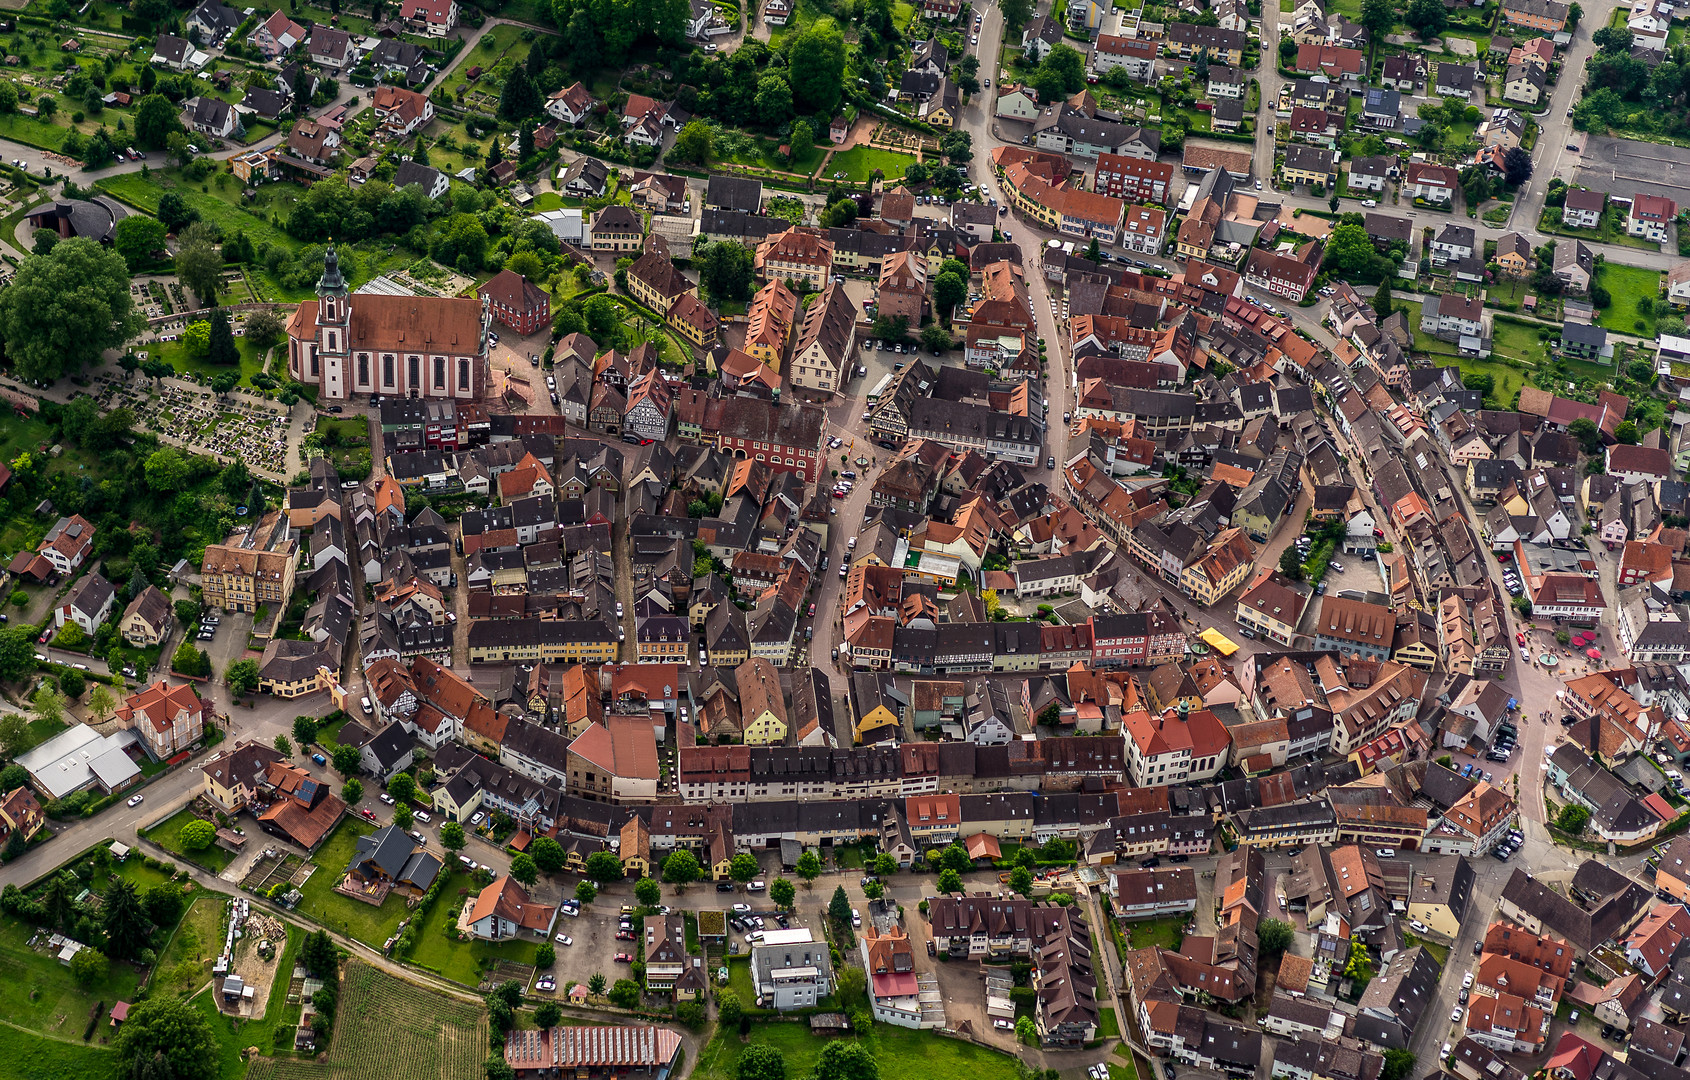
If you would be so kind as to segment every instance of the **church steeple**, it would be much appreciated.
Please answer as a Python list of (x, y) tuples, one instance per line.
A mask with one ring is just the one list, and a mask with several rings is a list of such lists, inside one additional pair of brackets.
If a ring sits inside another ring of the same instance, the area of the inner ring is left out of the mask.
[(331, 241), (324, 254), (324, 272), (316, 287), (316, 291), (319, 297), (332, 294), (344, 296), (346, 292), (346, 284), (340, 270), (336, 251)]
[[(317, 321), (319, 326), (344, 324), (349, 317), (348, 289), (339, 267), (337, 255), (332, 241), (324, 254), (324, 273), (315, 287), (319, 300)], [(332, 351), (337, 351), (338, 338), (335, 345), (324, 345)]]

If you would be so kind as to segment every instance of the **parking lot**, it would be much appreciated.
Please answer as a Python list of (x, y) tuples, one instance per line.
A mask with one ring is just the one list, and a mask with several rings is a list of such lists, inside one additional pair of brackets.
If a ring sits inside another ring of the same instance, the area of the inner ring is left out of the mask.
[(1588, 135), (1581, 162), (1574, 172), (1573, 182), (1579, 185), (1629, 199), (1640, 190), (1665, 195), (1684, 205), (1690, 199), (1690, 149), (1667, 145), (1601, 136)]

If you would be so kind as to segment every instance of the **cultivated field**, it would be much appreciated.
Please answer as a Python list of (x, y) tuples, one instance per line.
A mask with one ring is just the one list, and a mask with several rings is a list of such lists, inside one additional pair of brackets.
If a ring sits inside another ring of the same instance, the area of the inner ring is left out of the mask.
[(478, 1080), (489, 1051), (489, 1027), (481, 1007), (433, 993), (355, 961), (346, 970), (327, 1062), (257, 1058), (247, 1072), (247, 1080), (463, 1080)]

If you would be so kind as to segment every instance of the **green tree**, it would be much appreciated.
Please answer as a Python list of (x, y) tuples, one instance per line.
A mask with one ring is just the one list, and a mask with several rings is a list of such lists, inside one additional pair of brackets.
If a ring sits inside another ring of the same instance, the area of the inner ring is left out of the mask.
[[(256, 660), (247, 659), (234, 662), (225, 669), (224, 680), (232, 695), (241, 696), (252, 693), (259, 686), (259, 669)], [(301, 740), (301, 746), (308, 745), (309, 740)]]
[(185, 229), (190, 224), (200, 219), (198, 212), (189, 206), (178, 191), (170, 190), (160, 194), (157, 212), (158, 221), (170, 232), (175, 233)]
[(208, 355), (210, 344), (210, 323), (206, 320), (196, 320), (188, 323), (183, 332), (181, 338), (189, 355), (196, 359), (203, 359)]
[(1562, 807), (1555, 820), (1556, 826), (1564, 832), (1576, 836), (1582, 833), (1590, 819), (1590, 813), (1588, 809), (1578, 804), (1568, 804)]
[(537, 879), (538, 869), (532, 857), (524, 853), (513, 857), (510, 866), (510, 876), (525, 886), (532, 886)]
[(897, 859), (889, 853), (881, 852), (876, 855), (872, 865), (873, 872), (880, 876), (889, 876), (898, 872), (899, 866)]
[(155, 492), (162, 495), (170, 495), (182, 489), (186, 484), (189, 472), (187, 463), (175, 448), (166, 446), (154, 451), (145, 461), (144, 472), (148, 486)]
[(1387, 276), (1377, 287), (1373, 300), (1373, 307), (1377, 316), (1381, 321), (1391, 314), (1393, 310), (1391, 280)]
[(747, 883), (757, 877), (760, 869), (756, 857), (749, 852), (742, 851), (735, 854), (730, 864), (729, 875), (733, 880), (741, 884)]
[(300, 715), (294, 719), (292, 729), (295, 740), (299, 743), (302, 748), (308, 746), (316, 741), (318, 730), (318, 723), (316, 719), (310, 716)]
[(1595, 422), (1586, 417), (1579, 417), (1568, 423), (1567, 432), (1580, 442), (1582, 448), (1587, 455), (1596, 453), (1602, 443), (1601, 434)]
[(101, 914), (102, 928), (107, 938), (106, 947), (110, 954), (120, 959), (134, 959), (148, 944), (152, 928), (134, 884), (124, 879), (115, 876), (103, 899)]
[(1268, 918), (1261, 921), (1257, 932), (1259, 949), (1263, 953), (1282, 953), (1291, 946), (1294, 936), (1294, 929), (1292, 925), (1280, 920)]
[(736, 1064), (735, 1080), (787, 1080), (787, 1068), (783, 1053), (778, 1048), (768, 1044), (751, 1044), (742, 1051)]
[(943, 323), (949, 325), (955, 308), (967, 300), (968, 288), (967, 280), (952, 273), (942, 273), (934, 280), (933, 291), (933, 301), (935, 313)]
[(1397, 7), (1393, 0), (1362, 0), (1360, 24), (1367, 29), (1370, 49), (1374, 42), (1383, 40), (1395, 27), (1397, 20)]
[(1077, 49), (1059, 42), (1050, 49), (1039, 67), (1040, 73), (1055, 72), (1060, 80), (1062, 91), (1067, 94), (1076, 93), (1085, 86), (1084, 57)]
[(574, 897), (582, 904), (590, 904), (596, 899), (598, 891), (596, 886), (589, 880), (578, 881)]
[(937, 887), (940, 894), (952, 894), (962, 891), (962, 883), (960, 874), (955, 870), (947, 868), (941, 871), (938, 878)]
[(363, 784), (358, 778), (350, 778), (342, 785), (341, 798), (350, 805), (356, 805), (363, 798)]
[(1365, 270), (1377, 255), (1371, 239), (1363, 224), (1348, 222), (1337, 225), (1332, 231), (1327, 244), (1323, 265), (1331, 270), (1339, 277), (1348, 278)]
[(813, 1074), (813, 1080), (880, 1080), (880, 1072), (876, 1060), (864, 1044), (854, 1041), (833, 1040), (824, 1044)]
[(694, 251), (694, 264), (699, 273), (699, 283), (711, 302), (718, 304), (725, 302), (743, 302), (750, 299), (755, 289), (754, 268), (754, 252), (743, 245), (728, 240), (702, 244)]
[(307, 934), (301, 949), (301, 961), (309, 972), (320, 979), (331, 982), (338, 978), (339, 952), (325, 930), (319, 929)]
[(133, 1004), (117, 1037), (116, 1050), (122, 1076), (158, 1078), (162, 1080), (216, 1080), (222, 1073), (220, 1049), (205, 1015), (183, 998), (172, 994), (155, 994)]
[[(235, 342), (227, 315), (224, 309), (218, 307), (212, 314), (210, 321), (210, 338), (207, 358), (210, 363), (224, 365), (239, 365), (241, 357)], [(227, 393), (239, 378), (239, 372), (219, 373), (231, 375), (235, 378), (221, 393)]]
[[(529, 853), (533, 858), (538, 869), (546, 873), (554, 873), (562, 869), (567, 860), (566, 854), (558, 841), (550, 837), (537, 837), (530, 846)], [(464, 837), (462, 826), (457, 827), (458, 847), (463, 847)], [(442, 833), (444, 838), (444, 826)]]
[(1405, 13), (1403, 20), (1417, 35), (1423, 42), (1439, 35), (1447, 23), (1448, 13), (1441, 0), (1410, 0)]
[(164, 882), (153, 886), (146, 893), (143, 904), (148, 919), (157, 927), (168, 927), (173, 926), (186, 908), (186, 899), (180, 886), (173, 882)]
[[(12, 758), (27, 748), (33, 739), (26, 720), (20, 713), (8, 713), (0, 716), (0, 753)], [(7, 775), (7, 782), (0, 782), (0, 794), (8, 794), (27, 781), (27, 773), (20, 777), (15, 772)], [(21, 771), (22, 766), (8, 765), (7, 770), (17, 769)]]
[(919, 337), (922, 346), (932, 351), (936, 354), (941, 353), (951, 348), (953, 344), (952, 333), (939, 323), (933, 322), (922, 327)]
[[(161, 94), (147, 93), (136, 105), (133, 129), (137, 142), (143, 149), (165, 149), (170, 134), (182, 132), (178, 108), (166, 97)], [(143, 85), (146, 76), (143, 72)]]
[(845, 65), (845, 47), (843, 33), (831, 17), (821, 17), (793, 40), (788, 56), (788, 67), (794, 106), (804, 113), (832, 115), (836, 109), (842, 96)]
[(1001, 9), (1003, 19), (1007, 28), (1013, 31), (1019, 31), (1031, 17), (1034, 11), (1033, 0), (1004, 0)]
[(504, 82), (499, 103), (499, 117), (508, 120), (519, 120), (536, 115), (542, 107), (542, 100), (522, 67), (513, 67)]
[[(456, 821), (447, 821), (442, 823), (440, 830), (440, 839), (443, 847), (450, 853), (455, 854), (463, 848), (466, 842), (466, 836), (462, 825)], [(540, 865), (540, 858), (538, 852), (541, 839), (550, 840), (552, 844), (558, 843), (548, 837), (536, 839), (532, 847), (536, 864)]]
[(629, 979), (618, 979), (611, 989), (608, 996), (612, 1004), (622, 1008), (631, 1010), (639, 1006), (641, 997), (640, 987), (637, 983)]
[(765, 126), (772, 128), (781, 125), (791, 116), (793, 108), (793, 92), (786, 79), (776, 72), (768, 72), (758, 81), (754, 104), (758, 117)]
[(1626, 445), (1634, 445), (1638, 442), (1639, 436), (1637, 425), (1633, 421), (1625, 420), (1616, 426), (1614, 434), (1616, 442)]
[(586, 862), (586, 876), (601, 884), (608, 884), (623, 880), (626, 876), (620, 860), (615, 854), (607, 850), (602, 850), (593, 853)]
[(699, 879), (701, 870), (696, 857), (692, 852), (684, 849), (676, 849), (663, 860), (661, 876), (664, 883), (683, 888), (687, 885)]
[(1279, 571), (1293, 581), (1299, 582), (1303, 580), (1305, 575), (1301, 557), (1295, 547), (1289, 547), (1284, 550), (1279, 560)]
[(1023, 1015), (1016, 1020), (1015, 1029), (1017, 1042), (1026, 1045), (1036, 1044), (1038, 1036), (1036, 1027), (1031, 1017)]
[(795, 865), (795, 871), (805, 882), (807, 886), (812, 884), (822, 871), (822, 865), (816, 852), (807, 848), (800, 856)]
[(605, 992), (607, 984), (607, 978), (601, 973), (595, 973), (588, 979), (588, 985), (589, 993), (594, 997), (602, 997)]
[(770, 884), (769, 891), (770, 900), (779, 908), (791, 910), (794, 905), (796, 890), (792, 882), (784, 877), (778, 877)]
[(292, 743), (286, 734), (278, 733), (275, 738), (274, 743), (274, 749), (285, 757), (291, 757), (292, 753)]
[[(80, 698), (85, 688), (85, 679), (81, 672), (71, 668), (58, 676), (58, 684), (60, 692), (69, 700), (73, 701)], [(1635, 436), (1635, 426), (1632, 432)]]
[(959, 842), (954, 841), (943, 850), (941, 856), (941, 864), (943, 868), (953, 870), (960, 874), (965, 873), (973, 869), (973, 861), (968, 852), (967, 848)]
[(837, 924), (849, 927), (851, 919), (851, 908), (849, 900), (842, 886), (838, 886), (830, 900), (829, 907), (829, 916)]
[(738, 1025), (744, 1014), (743, 1003), (736, 991), (730, 988), (723, 988), (717, 991), (716, 999), (719, 1025), (725, 1030)]
[(800, 160), (813, 149), (815, 140), (814, 129), (811, 123), (807, 120), (800, 119), (793, 123), (788, 142), (793, 160)]
[(220, 289), (223, 259), (219, 250), (217, 228), (207, 222), (199, 221), (190, 224), (179, 234), (175, 262), (177, 274), (183, 286), (192, 290), (202, 307), (215, 306)]
[[(536, 951), (535, 965), (540, 968), (549, 968), (554, 966), (556, 958), (555, 947), (548, 941), (540, 945)], [(549, 1023), (540, 1020), (540, 1027), (552, 1027), (555, 1022)]]
[(63, 721), (66, 702), (65, 696), (50, 686), (42, 685), (31, 698), (33, 710), (38, 718), (48, 727), (56, 727)]
[(34, 231), (31, 252), (36, 255), (47, 255), (60, 239), (59, 234), (54, 229), (40, 228)]
[(389, 780), (386, 786), (387, 794), (393, 798), (397, 803), (408, 803), (414, 800), (417, 794), (417, 785), (414, 777), (407, 773), (402, 772), (397, 774)]
[(709, 163), (712, 154), (715, 131), (706, 121), (695, 119), (683, 126), (671, 146), (669, 155), (678, 161), (704, 165)]
[(205, 850), (211, 847), (215, 840), (215, 826), (207, 821), (197, 819), (181, 827), (178, 836), (178, 841), (184, 852), (193, 853)]
[(357, 748), (341, 743), (333, 752), (331, 761), (335, 770), (345, 777), (350, 777), (358, 771), (361, 761), (361, 753)]
[(0, 293), (0, 338), (19, 378), (51, 382), (97, 361), (106, 348), (119, 348), (142, 328), (133, 308), (127, 266), (121, 254), (105, 250), (92, 239), (77, 237), (58, 243), (48, 255), (27, 257), (17, 270), (11, 285)]
[(1009, 884), (1012, 890), (1023, 895), (1030, 891), (1033, 881), (1032, 871), (1026, 867), (1016, 867), (1010, 874)]
[(661, 887), (657, 880), (649, 877), (642, 877), (635, 883), (634, 892), (636, 898), (643, 907), (656, 907), (661, 899)]
[(1384, 1064), (1382, 1072), (1382, 1080), (1402, 1080), (1409, 1075), (1416, 1060), (1414, 1053), (1407, 1049), (1386, 1049), (1384, 1056)]
[(106, 955), (97, 949), (89, 947), (79, 950), (72, 958), (70, 964), (71, 973), (78, 983), (85, 987), (90, 987), (106, 979), (109, 973), (109, 963)]

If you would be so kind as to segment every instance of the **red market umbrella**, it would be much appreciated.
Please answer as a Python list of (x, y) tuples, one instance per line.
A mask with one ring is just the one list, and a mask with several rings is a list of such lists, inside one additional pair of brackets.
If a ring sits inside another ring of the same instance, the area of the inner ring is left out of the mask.
[(1592, 647), (1586, 650), (1586, 655), (1592, 660), (1599, 660), (1602, 658), (1600, 649)]

